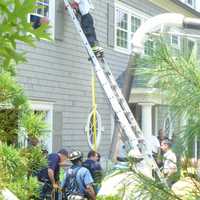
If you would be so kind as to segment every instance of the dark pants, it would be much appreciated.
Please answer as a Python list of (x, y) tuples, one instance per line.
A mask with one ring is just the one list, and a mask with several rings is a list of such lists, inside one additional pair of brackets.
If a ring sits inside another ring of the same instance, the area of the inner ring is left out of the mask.
[(83, 31), (85, 34), (88, 41), (91, 46), (92, 47), (96, 45), (97, 45), (98, 41), (97, 40), (94, 26), (94, 22), (92, 17), (89, 13), (87, 14), (82, 16), (81, 19), (81, 26), (83, 30)]
[(52, 195), (54, 196), (53, 200), (58, 200), (58, 192), (55, 192), (55, 194), (52, 194), (53, 188), (52, 189), (52, 184), (48, 181), (44, 181), (46, 182), (41, 182), (42, 186), (39, 196), (39, 200), (44, 200), (44, 199), (48, 200), (52, 200)]

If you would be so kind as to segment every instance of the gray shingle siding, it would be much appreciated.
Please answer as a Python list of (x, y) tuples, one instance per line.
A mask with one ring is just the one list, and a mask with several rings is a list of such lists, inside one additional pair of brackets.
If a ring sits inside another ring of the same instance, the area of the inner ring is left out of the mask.
[(154, 4), (147, 0), (121, 0), (119, 1), (134, 8), (143, 12), (148, 15), (153, 16), (157, 15), (163, 12), (165, 12), (165, 10), (162, 10), (164, 9), (158, 7)]
[[(57, 25), (56, 40), (52, 42), (42, 41), (37, 43), (37, 48), (31, 48), (19, 43), (19, 50), (23, 50), (27, 51), (28, 63), (19, 66), (17, 70), (18, 80), (24, 87), (27, 95), (30, 99), (46, 101), (54, 103), (53, 110), (54, 110), (53, 125), (53, 151), (61, 147), (66, 147), (71, 149), (79, 148), (83, 151), (88, 151), (88, 147), (84, 130), (87, 118), (92, 106), (91, 99), (91, 64), (88, 60), (88, 57), (80, 38), (73, 25), (69, 16), (65, 14), (64, 19), (64, 29), (59, 29), (63, 23), (56, 21)], [(112, 47), (112, 33), (114, 25), (109, 28), (108, 16), (108, 0), (93, 0), (95, 9), (92, 13), (94, 17), (95, 21), (97, 35), (101, 45), (105, 48), (105, 57), (111, 65), (112, 72), (116, 78), (122, 73), (127, 65), (128, 59), (128, 55), (114, 51)], [(97, 100), (98, 110), (102, 117), (102, 125), (104, 128), (100, 148), (101, 153), (105, 156), (108, 154), (111, 138), (111, 108), (99, 83), (97, 81)], [(142, 11), (147, 11), (150, 16), (161, 12), (161, 9), (157, 8), (147, 1), (143, 0), (137, 1), (121, 1)], [(114, 0), (109, 0), (110, 5), (112, 9), (114, 5)], [(57, 17), (62, 20), (60, 15)]]

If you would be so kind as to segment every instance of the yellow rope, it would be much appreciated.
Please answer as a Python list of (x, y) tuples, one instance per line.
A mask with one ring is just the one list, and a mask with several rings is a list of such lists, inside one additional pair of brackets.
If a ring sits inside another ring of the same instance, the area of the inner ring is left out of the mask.
[(92, 115), (93, 119), (92, 119), (93, 135), (93, 141), (94, 147), (93, 145), (93, 150), (96, 151), (97, 147), (96, 143), (97, 139), (97, 135), (95, 134), (97, 134), (96, 119), (97, 118), (96, 113), (97, 106), (96, 105), (96, 79), (93, 68), (92, 70), (92, 110), (93, 114)]

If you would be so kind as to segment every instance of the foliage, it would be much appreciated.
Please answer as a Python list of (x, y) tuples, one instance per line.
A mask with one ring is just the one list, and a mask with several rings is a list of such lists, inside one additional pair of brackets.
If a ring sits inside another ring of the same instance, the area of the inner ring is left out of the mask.
[(26, 169), (27, 171), (26, 165), (27, 167), (27, 161), (28, 161), (25, 157), (21, 157), (20, 152), (12, 146), (8, 146), (7, 144), (3, 144), (3, 142), (0, 146), (0, 171), (4, 171), (4, 173), (8, 175), (9, 180), (13, 181), (17, 178), (15, 177), (21, 177), (25, 175), (26, 175)]
[(28, 179), (23, 177), (21, 178), (18, 177), (17, 181), (15, 182), (11, 182), (7, 188), (14, 192), (15, 195), (21, 200), (32, 200), (37, 198), (38, 197), (39, 185), (37, 179), (35, 177), (31, 177)]
[(36, 7), (36, 3), (35, 5), (36, 0), (19, 0), (21, 1), (13, 0), (2, 0), (0, 3), (0, 13), (1, 17), (0, 24), (1, 24), (0, 29), (0, 68), (4, 71), (9, 71), (14, 74), (15, 63), (16, 65), (25, 61), (24, 53), (16, 52), (17, 41), (23, 42), (30, 45), (34, 46), (35, 39), (45, 38), (45, 39), (49, 38), (45, 31), (45, 29), (48, 27), (45, 25), (37, 29), (33, 29), (30, 23), (28, 23), (27, 18), (28, 13), (32, 13)]
[[(46, 164), (45, 160), (42, 155), (41, 149), (37, 147), (32, 148), (28, 149), (23, 149), (19, 150), (13, 147), (14, 146), (9, 146), (5, 144), (1, 144), (0, 147), (0, 182), (0, 188), (2, 188), (6, 187), (12, 191), (13, 191), (16, 196), (22, 200), (29, 200), (33, 198), (33, 196), (37, 196), (38, 192), (38, 188), (39, 186), (36, 178), (29, 176), (38, 169)], [(31, 174), (27, 176), (29, 172)]]
[(43, 151), (42, 151), (41, 147), (37, 146), (35, 147), (22, 149), (21, 151), (21, 155), (22, 157), (26, 157), (28, 160), (27, 166), (28, 170), (28, 174), (29, 176), (32, 175), (36, 174), (37, 171), (47, 165), (47, 162), (43, 155)]
[(97, 200), (121, 200), (121, 197), (120, 197), (116, 195), (114, 196), (105, 196), (107, 197), (99, 196), (98, 195)]
[(44, 119), (44, 115), (42, 114), (34, 114), (34, 112), (30, 110), (28, 110), (28, 112), (23, 113), (23, 114), (21, 118), (21, 125), (22, 127), (26, 127), (26, 130), (29, 136), (32, 137), (37, 137), (41, 136), (42, 131), (47, 127), (47, 126), (43, 120)]
[[(148, 82), (147, 85), (149, 87), (159, 88), (161, 91), (163, 96), (164, 102), (171, 106), (171, 108), (175, 114), (176, 118), (189, 120), (186, 126), (181, 127), (180, 131), (184, 134), (179, 134), (181, 142), (181, 146), (191, 144), (196, 136), (200, 135), (199, 121), (200, 123), (200, 116), (198, 111), (200, 110), (200, 72), (199, 63), (193, 51), (189, 57), (186, 57), (180, 52), (177, 57), (173, 55), (170, 47), (165, 44), (161, 38), (158, 42), (157, 48), (154, 53), (152, 57), (145, 59), (140, 60), (140, 66), (137, 71), (141, 75), (148, 77), (151, 81)], [(145, 67), (145, 65), (152, 66), (149, 68)], [(182, 148), (182, 150), (186, 150), (187, 148)]]
[[(194, 52), (187, 53), (186, 55), (179, 51), (175, 56), (170, 48), (164, 41), (162, 38), (157, 41), (157, 45), (154, 54), (150, 57), (142, 58), (138, 63), (137, 74), (144, 76), (148, 80), (147, 87), (151, 87), (158, 88), (162, 95), (164, 103), (169, 105), (171, 109), (175, 114), (176, 118), (187, 122), (184, 126), (180, 126), (180, 130), (177, 136), (176, 151), (179, 152), (179, 157), (184, 158), (184, 164), (182, 161), (179, 166), (182, 177), (184, 176), (194, 178), (195, 181), (199, 181), (197, 177), (197, 165), (195, 166), (191, 163), (192, 143), (194, 142), (194, 138), (200, 136), (200, 126), (199, 128), (200, 117), (199, 113), (200, 107), (200, 73), (199, 62)], [(172, 191), (164, 189), (157, 184), (159, 183), (148, 180), (144, 177), (139, 177), (140, 182), (139, 187), (142, 191), (149, 191), (146, 193), (150, 194), (152, 199), (183, 199), (178, 196), (171, 198)], [(198, 199), (200, 196), (200, 191), (196, 185), (196, 189), (189, 194), (189, 196), (184, 196), (184, 199)], [(191, 168), (193, 172), (191, 174)]]
[(20, 130), (22, 126), (26, 131), (28, 136), (38, 138), (42, 133), (42, 131), (45, 127), (42, 116), (38, 115), (36, 116), (31, 110), (27, 98), (24, 94), (23, 89), (15, 80), (15, 71), (16, 65), (26, 62), (26, 56), (24, 52), (17, 50), (18, 44), (25, 44), (34, 47), (35, 40), (46, 39), (50, 39), (49, 34), (45, 31), (48, 27), (48, 25), (43, 25), (36, 29), (33, 29), (31, 24), (27, 20), (28, 14), (33, 12), (36, 8), (36, 0), (1, 0), (0, 5), (0, 81), (0, 141), (0, 189), (7, 187), (9, 189), (13, 192), (22, 200), (30, 200), (38, 191), (38, 184), (36, 179), (30, 176), (39, 168), (45, 164), (45, 159), (40, 147), (35, 147), (31, 146), (27, 149), (17, 149), (17, 143), (18, 137), (20, 134)]
[[(135, 173), (135, 177), (134, 179), (136, 182), (132, 190), (132, 193), (138, 193), (138, 196), (140, 200), (152, 199), (155, 200), (172, 200), (170, 199), (177, 200), (181, 200), (172, 190), (167, 187), (162, 183), (158, 180), (156, 180), (156, 181), (141, 174), (142, 173)], [(141, 192), (138, 192), (139, 191)]]

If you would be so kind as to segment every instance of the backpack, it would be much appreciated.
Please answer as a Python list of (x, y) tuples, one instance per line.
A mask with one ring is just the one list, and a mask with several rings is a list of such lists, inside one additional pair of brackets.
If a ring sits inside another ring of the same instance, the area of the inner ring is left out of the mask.
[(102, 174), (103, 176), (101, 167), (98, 163), (94, 162), (92, 162), (87, 160), (83, 163), (83, 167), (87, 168), (89, 171), (94, 181), (93, 186), (95, 193), (97, 194), (100, 188), (101, 183), (102, 179)]
[(77, 181), (76, 178), (78, 172), (81, 168), (82, 167), (78, 167), (76, 168), (72, 168), (68, 169), (66, 176), (66, 178), (64, 186), (64, 199), (69, 200), (83, 200), (84, 198), (84, 196), (83, 195), (79, 193), (79, 186)]
[(89, 170), (91, 174), (94, 181), (94, 183), (100, 183), (102, 178), (102, 170), (99, 164), (95, 162), (85, 161), (83, 164), (83, 166)]

